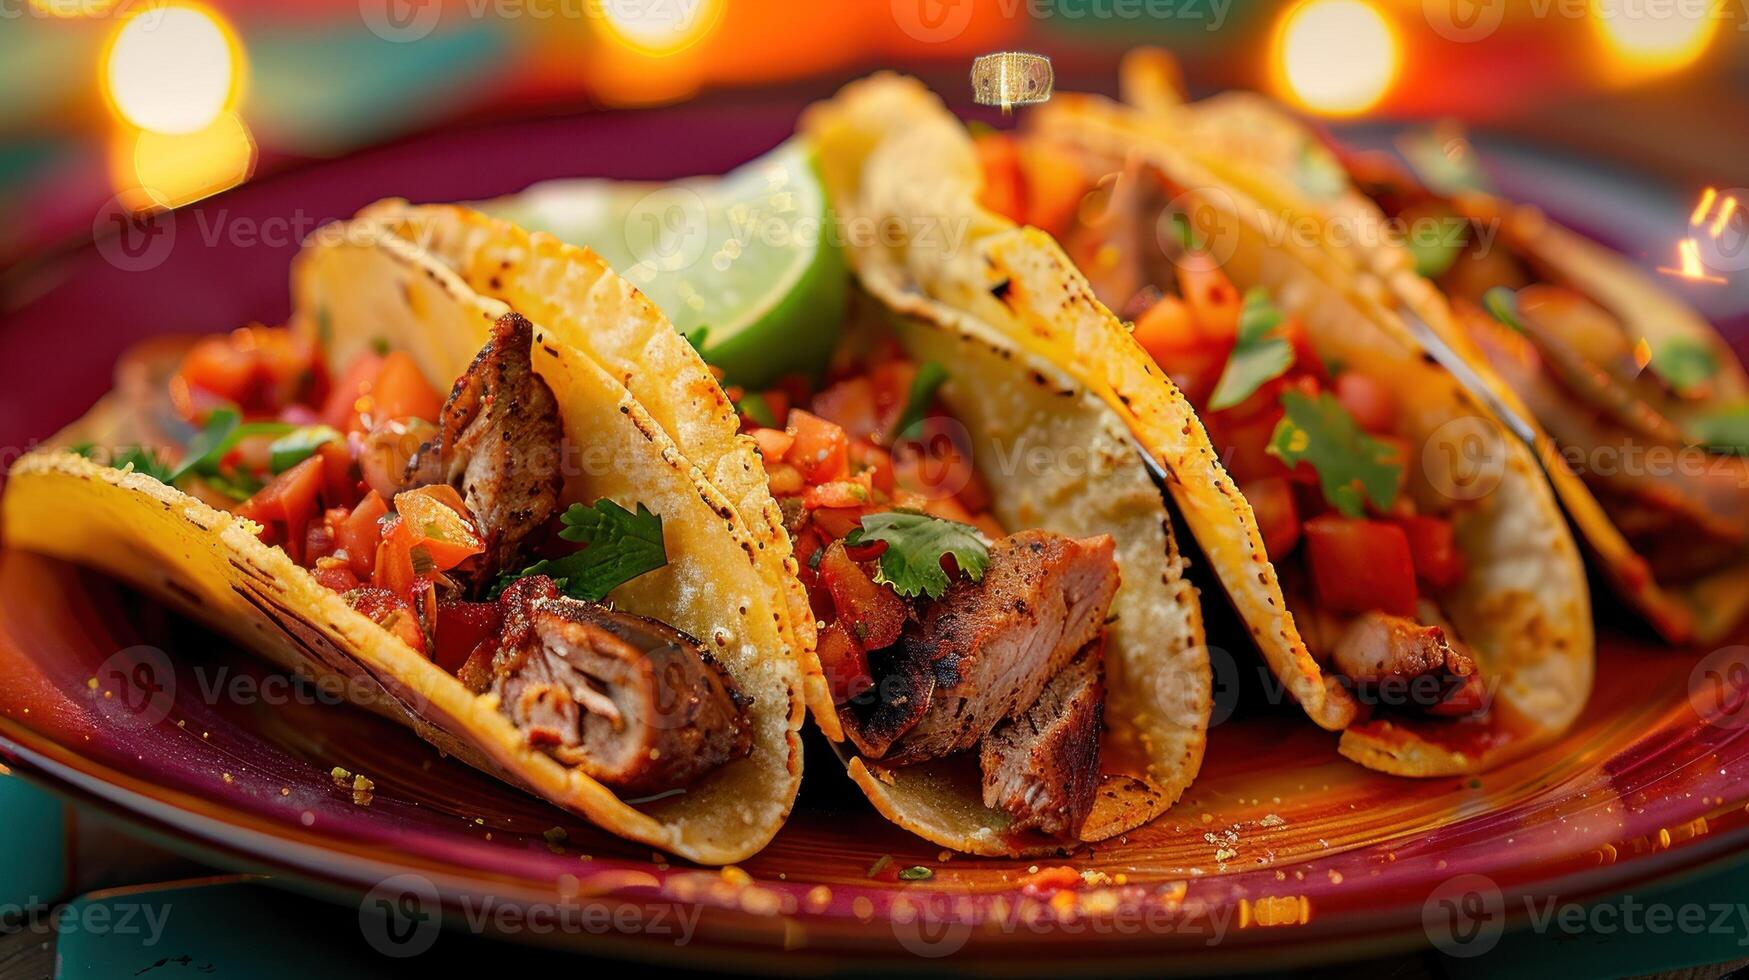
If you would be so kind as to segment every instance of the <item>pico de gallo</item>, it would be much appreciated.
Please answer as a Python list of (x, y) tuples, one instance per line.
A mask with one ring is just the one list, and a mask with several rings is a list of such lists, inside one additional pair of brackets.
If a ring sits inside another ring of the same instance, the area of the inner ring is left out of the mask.
[[(667, 563), (660, 518), (639, 504), (631, 511), (609, 500), (561, 507), (562, 478), (555, 449), (565, 438), (554, 394), (531, 366), (532, 325), (512, 313), (503, 318), (446, 401), (404, 351), (366, 351), (331, 378), (318, 343), (285, 328), (253, 326), (193, 343), (168, 382), (170, 404), (194, 434), (181, 446), (123, 450), (115, 459), (258, 524), (261, 541), (279, 548), (355, 609), (479, 693), (492, 692), (533, 745), (619, 788), (661, 792), (751, 751), (747, 704), (727, 674), (695, 640), (662, 623), (599, 605), (613, 587)], [(657, 705), (693, 704), (686, 731), (657, 716)], [(632, 668), (643, 659), (661, 669)]]
[(913, 360), (889, 337), (854, 358), (841, 353), (821, 386), (790, 377), (763, 391), (728, 390), (740, 413), (741, 429), (758, 445), (819, 627), (817, 654), (849, 740), (863, 756), (889, 768), (976, 750), (984, 805), (1008, 812), (1012, 829), (1073, 838), (1091, 811), (1097, 785), (1097, 746), (1104, 698), (1103, 640), (1107, 611), (1119, 583), (1114, 541), (1105, 535), (1080, 540), (1033, 529), (1009, 534), (991, 514), (991, 493), (975, 469), (970, 439), (938, 395), (950, 372), (940, 363)]
[(985, 177), (984, 206), (1057, 235), (1105, 303), (1133, 322), (1133, 337), (1195, 406), (1225, 465), (1254, 512), (1266, 548), (1311, 654), (1342, 677), (1363, 705), (1401, 707), (1440, 717), (1471, 716), (1486, 709), (1486, 688), (1468, 649), (1439, 608), (1438, 595), (1463, 583), (1468, 569), (1451, 520), (1419, 511), (1405, 488), (1410, 447), (1397, 428), (1400, 409), (1392, 387), (1371, 376), (1320, 359), (1299, 319), (1276, 308), (1263, 290), (1239, 291), (1197, 240), (1186, 216), (1172, 209), (1173, 190), (1162, 174), (1135, 161), (1103, 182), (1076, 153), (1053, 144), (988, 133), (977, 140)]
[[(1749, 559), (1749, 409), (1730, 350), (1714, 338), (1676, 332), (1652, 339), (1639, 334), (1633, 309), (1610, 309), (1581, 283), (1569, 282), (1528, 246), (1547, 224), (1541, 213), (1515, 210), (1485, 195), (1466, 201), (1433, 192), (1392, 161), (1372, 153), (1344, 158), (1355, 185), (1389, 216), (1414, 227), (1445, 228), (1437, 248), (1414, 248), (1415, 269), (1449, 297), (1458, 321), (1495, 370), (1534, 414), (1642, 560), (1626, 571), (1635, 589), (1650, 579), (1673, 585), (1695, 582)], [(1661, 455), (1686, 465), (1631, 465)], [(1637, 312), (1647, 321), (1663, 314), (1655, 308)]]

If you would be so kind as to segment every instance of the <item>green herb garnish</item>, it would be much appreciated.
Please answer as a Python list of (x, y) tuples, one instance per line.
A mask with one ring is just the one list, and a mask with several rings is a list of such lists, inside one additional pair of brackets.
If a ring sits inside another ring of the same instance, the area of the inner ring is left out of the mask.
[(1749, 402), (1730, 405), (1696, 416), (1690, 420), (1688, 426), (1691, 435), (1697, 443), (1715, 451), (1749, 455)]
[(1323, 392), (1315, 399), (1295, 390), (1283, 393), (1282, 404), (1286, 413), (1273, 432), (1266, 452), (1284, 461), (1291, 468), (1304, 461), (1316, 470), (1324, 499), (1348, 518), (1364, 517), (1366, 501), (1379, 511), (1387, 510), (1395, 502), (1402, 465), (1386, 461), (1397, 451), (1391, 445), (1367, 436), (1333, 395)]
[(1663, 339), (1653, 348), (1649, 367), (1677, 393), (1688, 393), (1702, 387), (1717, 375), (1720, 368), (1719, 359), (1711, 346), (1694, 338), (1677, 336)]
[(1238, 322), (1236, 343), (1209, 402), (1210, 409), (1217, 411), (1238, 405), (1269, 381), (1284, 374), (1294, 362), (1293, 348), (1286, 340), (1270, 334), (1283, 322), (1283, 314), (1271, 304), (1264, 290), (1254, 287), (1246, 293)]
[(1512, 289), (1502, 286), (1495, 286), (1486, 291), (1483, 297), (1483, 307), (1494, 319), (1520, 333), (1526, 333), (1525, 328), (1519, 314), (1516, 294)]
[(172, 469), (164, 482), (173, 483), (192, 473), (209, 473), (216, 470), (219, 462), (241, 439), (258, 435), (270, 435), (281, 436), (300, 428), (292, 423), (278, 422), (242, 423), (239, 411), (232, 406), (224, 406), (211, 411), (204, 428), (189, 440), (182, 462)]
[(918, 881), (927, 880), (933, 877), (932, 869), (922, 866), (913, 866), (899, 871), (896, 876), (903, 881)]
[(1412, 229), (1406, 240), (1406, 246), (1414, 261), (1416, 273), (1424, 278), (1436, 279), (1448, 271), (1462, 252), (1467, 242), (1468, 220), (1453, 216), (1442, 216), (1431, 221), (1438, 233), (1429, 236), (1419, 227)]
[[(144, 474), (167, 484), (170, 483), (170, 469), (162, 460), (156, 451), (142, 447), (127, 447), (114, 451), (109, 466), (118, 469), (127, 469), (131, 467), (134, 472)], [(81, 453), (89, 458), (90, 453)]]
[(959, 570), (974, 582), (981, 580), (988, 563), (988, 546), (975, 527), (911, 511), (894, 510), (862, 516), (859, 528), (852, 530), (845, 540), (846, 545), (854, 547), (872, 541), (884, 541), (889, 547), (879, 556), (875, 582), (891, 586), (900, 596), (939, 598), (951, 585), (942, 563), (943, 556), (952, 555)]
[(896, 421), (891, 434), (893, 442), (912, 437), (915, 430), (924, 419), (937, 392), (948, 377), (946, 369), (935, 361), (925, 361), (918, 366), (917, 372), (913, 379), (904, 409)]
[(736, 405), (737, 411), (761, 426), (767, 428), (777, 428), (778, 424), (767, 400), (762, 393), (754, 392), (746, 394)]
[(275, 473), (281, 473), (306, 459), (326, 444), (343, 438), (340, 432), (326, 425), (312, 425), (299, 427), (273, 441), (269, 448), (271, 470)]
[(589, 601), (599, 601), (619, 585), (667, 564), (661, 518), (639, 503), (635, 514), (610, 500), (600, 499), (592, 507), (574, 503), (561, 516), (560, 538), (586, 545), (583, 549), (561, 558), (543, 560), (515, 574), (500, 577), (492, 592), (499, 593), (513, 580), (532, 575), (549, 575), (564, 594)]

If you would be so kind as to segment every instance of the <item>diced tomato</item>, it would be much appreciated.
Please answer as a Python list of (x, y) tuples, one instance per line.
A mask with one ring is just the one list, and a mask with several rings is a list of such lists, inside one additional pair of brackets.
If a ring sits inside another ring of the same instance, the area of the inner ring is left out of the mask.
[(398, 515), (385, 522), (382, 538), (377, 546), (372, 577), (373, 586), (391, 591), (397, 595), (410, 597), (418, 584), (419, 576), (415, 566), (412, 550), (418, 543), (415, 533), (410, 525)]
[(992, 133), (979, 136), (974, 143), (983, 180), (978, 202), (984, 207), (1017, 222), (1026, 221), (1025, 188), (1018, 150), (1013, 136)]
[(1053, 866), (1041, 868), (1022, 877), (1019, 882), (1022, 892), (1032, 897), (1048, 897), (1061, 890), (1072, 890), (1080, 888), (1085, 883), (1079, 872), (1068, 866)]
[(205, 338), (196, 343), (183, 358), (172, 389), (197, 389), (238, 406), (247, 415), (275, 414), (298, 401), (318, 401), (326, 395), (326, 378), (313, 341), (284, 328), (254, 326), (240, 328), (225, 335)]
[(1449, 521), (1433, 516), (1408, 515), (1392, 517), (1391, 522), (1403, 530), (1407, 538), (1416, 574), (1424, 582), (1434, 589), (1444, 589), (1455, 585), (1463, 579), (1466, 571), (1466, 561), (1456, 543), (1453, 525)]
[(1301, 529), (1292, 485), (1284, 477), (1267, 477), (1242, 484), (1241, 491), (1253, 510), (1268, 553), (1272, 560), (1279, 561), (1291, 552), (1300, 539)]
[(387, 503), (376, 491), (370, 491), (336, 527), (335, 536), (339, 548), (345, 551), (353, 572), (361, 577), (372, 575), (377, 547), (382, 535), (381, 520), (390, 512)]
[(1038, 140), (1029, 140), (1018, 146), (1018, 163), (1022, 178), (1025, 222), (1056, 235), (1067, 229), (1074, 217), (1087, 190), (1087, 181), (1082, 167), (1070, 150), (1056, 144)]
[(817, 620), (828, 621), (832, 618), (833, 608), (831, 597), (821, 580), (818, 567), (823, 558), (827, 540), (820, 530), (810, 524), (802, 528), (796, 535), (794, 541), (794, 555), (798, 568), (797, 576), (807, 592), (813, 614)]
[(1275, 330), (1275, 335), (1287, 340), (1294, 352), (1294, 370), (1320, 384), (1327, 383), (1330, 379), (1327, 367), (1313, 345), (1302, 321), (1296, 316), (1287, 316)]
[(441, 411), (444, 400), (425, 378), (410, 355), (396, 350), (385, 356), (382, 367), (374, 381), (370, 397), (374, 404), (371, 415), (374, 420), (414, 418), (435, 422)]
[(871, 506), (835, 508), (821, 507), (810, 512), (812, 521), (826, 537), (834, 540), (844, 537), (860, 525), (862, 517), (881, 508)]
[[(1273, 411), (1243, 420), (1233, 420), (1220, 413), (1209, 416), (1207, 420), (1209, 431), (1226, 468), (1235, 480), (1243, 484), (1267, 478), (1290, 476), (1290, 470), (1280, 458), (1270, 454), (1267, 449), (1283, 414), (1279, 407)], [(1316, 482), (1316, 473), (1307, 466), (1309, 480)]]
[(880, 432), (874, 385), (867, 375), (859, 375), (836, 382), (813, 397), (811, 407), (813, 413), (843, 428), (851, 439), (872, 439)]
[(325, 519), (321, 521), (311, 520), (305, 530), (304, 560), (308, 567), (315, 567), (322, 559), (329, 558), (337, 547), (332, 527)]
[(874, 685), (866, 653), (843, 623), (833, 622), (820, 632), (816, 649), (823, 673), (835, 704), (843, 704), (861, 695)]
[(1136, 319), (1132, 336), (1164, 369), (1181, 357), (1214, 347), (1197, 330), (1189, 306), (1179, 297), (1167, 295), (1160, 298), (1151, 305)]
[(965, 490), (975, 478), (975, 471), (971, 463), (952, 440), (944, 435), (921, 442), (904, 441), (895, 447), (893, 453), (894, 477), (896, 486), (929, 499), (952, 497)]
[(822, 581), (832, 594), (837, 623), (847, 628), (863, 650), (882, 649), (897, 641), (907, 615), (903, 601), (890, 589), (876, 584), (858, 564), (850, 559), (842, 542), (834, 541), (826, 550), (819, 568)]
[(884, 494), (891, 495), (896, 486), (894, 467), (891, 454), (873, 443), (865, 440), (853, 440), (848, 447), (848, 459), (853, 473), (867, 473), (869, 485)]
[(438, 603), (435, 632), (436, 644), (435, 663), (452, 674), (458, 672), (477, 646), (487, 640), (495, 640), (502, 626), (502, 610), (497, 602), (469, 602), (457, 600), (446, 600)]
[(311, 456), (279, 475), (237, 508), (236, 513), (261, 525), (266, 529), (262, 540), (283, 546), (296, 563), (305, 564), (306, 531), (310, 522), (320, 511), (320, 499), (324, 485), (323, 460), (320, 456)]
[(1395, 430), (1398, 413), (1395, 395), (1386, 384), (1372, 377), (1353, 371), (1345, 371), (1335, 378), (1334, 389), (1337, 399), (1361, 429), (1369, 433), (1389, 433)]
[(337, 593), (343, 594), (364, 585), (362, 580), (354, 574), (347, 562), (329, 558), (317, 562), (312, 574), (320, 585)]
[(918, 369), (916, 363), (902, 356), (896, 356), (868, 368), (870, 380), (873, 386), (878, 425), (874, 441), (885, 446), (907, 405)]
[(871, 493), (868, 484), (857, 480), (840, 480), (809, 487), (803, 496), (803, 506), (809, 509), (824, 508), (858, 508), (871, 503)]
[(333, 386), (321, 410), (321, 420), (341, 432), (364, 431), (359, 422), (358, 402), (371, 391), (373, 381), (382, 369), (383, 357), (371, 352), (365, 352), (356, 357)]
[(397, 494), (394, 499), (395, 509), (413, 536), (413, 547), (422, 547), (432, 563), (434, 571), (447, 571), (473, 556), (483, 552), (485, 546), (459, 493), (446, 483), (418, 488)]
[(362, 354), (347, 371), (324, 405), (322, 413), (324, 422), (344, 432), (368, 431), (378, 423), (393, 419), (416, 418), (435, 422), (442, 409), (443, 399), (425, 378), (410, 355), (398, 350), (380, 357), (374, 354)]
[(1313, 582), (1319, 605), (1336, 612), (1355, 613), (1378, 610), (1397, 615), (1414, 616), (1418, 597), (1414, 566), (1407, 537), (1400, 527), (1389, 523), (1324, 514), (1304, 522), (1303, 528)]
[(314, 455), (322, 460), (322, 470), (324, 478), (324, 501), (330, 506), (350, 506), (358, 499), (361, 491), (356, 464), (349, 447), (344, 441), (333, 440), (319, 446)]
[(795, 440), (793, 436), (781, 430), (768, 428), (758, 428), (751, 431), (751, 435), (765, 460), (772, 463), (783, 460)]
[(854, 562), (874, 561), (887, 551), (889, 546), (887, 542), (882, 540), (869, 540), (855, 545), (845, 544), (846, 555)]
[(847, 462), (848, 438), (843, 428), (808, 412), (797, 409), (791, 411), (787, 431), (795, 440), (784, 460), (796, 467), (809, 483), (821, 483), (842, 478), (848, 473)]
[(422, 654), (426, 652), (425, 636), (410, 602), (404, 595), (383, 588), (365, 587), (346, 592), (345, 597), (350, 606), (404, 641), (409, 646)]
[(1231, 342), (1236, 336), (1239, 317), (1243, 304), (1243, 298), (1217, 263), (1210, 259), (1191, 256), (1175, 263), (1181, 296), (1188, 307), (1199, 335), (1206, 341), (1213, 343)]

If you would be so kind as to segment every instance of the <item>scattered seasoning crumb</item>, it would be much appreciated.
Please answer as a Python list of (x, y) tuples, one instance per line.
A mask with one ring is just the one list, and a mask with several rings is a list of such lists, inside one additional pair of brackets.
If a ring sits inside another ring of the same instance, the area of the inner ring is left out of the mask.
[(872, 878), (878, 874), (891, 864), (893, 860), (891, 854), (884, 854), (874, 862), (865, 873), (865, 877)]
[(753, 879), (745, 870), (731, 864), (722, 868), (719, 872), (719, 876), (724, 882), (733, 886), (744, 887), (752, 884)]
[(473, 822), (477, 825), (484, 825), (485, 821), (481, 818), (476, 817)]
[(568, 840), (568, 833), (563, 827), (555, 826), (543, 832), (542, 836), (549, 844), (557, 844), (562, 843)]
[(291, 791), (289, 787), (282, 787), (279, 794), (283, 797), (289, 797)]
[(1260, 821), (1260, 827), (1271, 828), (1283, 826), (1286, 824), (1285, 819), (1274, 813), (1268, 813)]
[(1201, 814), (1201, 822), (1205, 825), (1212, 823), (1214, 818), (1212, 814), (1204, 812), (1206, 813)]
[(353, 775), (349, 770), (339, 766), (334, 766), (330, 772), (330, 776), (335, 785), (344, 788), (350, 785), (352, 781)]
[(355, 805), (368, 806), (374, 801), (375, 783), (360, 773), (354, 777), (352, 785), (352, 801)]
[(938, 861), (945, 863), (951, 860), (953, 852), (944, 849), (938, 852)]
[(230, 784), (234, 783), (234, 779), (231, 773), (225, 771), (222, 775), (222, 779), (226, 784)]
[(899, 870), (897, 878), (907, 881), (918, 881), (927, 880), (933, 877), (933, 870), (924, 866), (915, 866)]

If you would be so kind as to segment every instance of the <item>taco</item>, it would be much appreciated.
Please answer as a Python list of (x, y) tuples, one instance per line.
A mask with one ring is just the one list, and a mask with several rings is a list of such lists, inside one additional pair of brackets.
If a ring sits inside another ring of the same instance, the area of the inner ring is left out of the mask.
[[(868, 106), (837, 142), (860, 165), (841, 172), (846, 201), (899, 224), (945, 213), (968, 223), (967, 245), (954, 249), (885, 250), (870, 257), (898, 284), (932, 290), (1057, 364), (1109, 400), (1168, 476), (1166, 485), (1283, 689), (1320, 727), (1341, 732), (1340, 751), (1367, 766), (1400, 775), (1431, 776), (1485, 769), (1555, 736), (1573, 721), (1590, 691), (1593, 651), (1588, 594), (1579, 556), (1533, 458), (1499, 431), (1473, 397), (1388, 323), (1389, 313), (1325, 269), (1322, 253), (1273, 241), (1262, 211), (1239, 191), (1224, 186), (1116, 105), (1062, 94), (1030, 112), (1025, 136), (989, 133), (974, 142), (928, 93), (911, 91)], [(1015, 274), (1015, 260), (1054, 271), (1027, 280)], [(1063, 241), (1087, 278), (1072, 270), (1045, 231)], [(1452, 458), (1439, 447), (1460, 439), (1464, 452)], [(1132, 334), (1110, 307), (1136, 321)], [(1015, 230), (1017, 218), (1045, 227)]]
[[(1409, 135), (1398, 141), (1409, 167), (1384, 152), (1349, 153), (1326, 143), (1309, 127), (1263, 97), (1235, 92), (1188, 105), (1177, 101), (1157, 54), (1134, 56), (1125, 69), (1125, 96), (1151, 108), (1148, 116), (1186, 149), (1269, 206), (1317, 220), (1326, 249), (1390, 307), (1426, 328), (1474, 370), (1476, 385), (1524, 427), (1566, 508), (1614, 587), (1671, 643), (1718, 641), (1749, 609), (1749, 379), (1731, 349), (1693, 309), (1621, 256), (1559, 225), (1536, 209), (1496, 197), (1462, 134), (1449, 130)], [(1705, 207), (1695, 222), (1708, 226), (1718, 217)]]
[[(794, 558), (762, 565), (790, 587), (814, 633), (808, 706), (857, 783), (883, 816), (939, 845), (986, 856), (1040, 853), (1115, 836), (1153, 819), (1181, 796), (1200, 767), (1211, 704), (1209, 664), (1196, 592), (1186, 579), (1170, 516), (1127, 427), (1096, 392), (977, 316), (897, 281), (854, 249), (848, 257), (858, 273), (842, 323), (820, 323), (838, 337), (830, 368), (820, 380), (791, 376), (759, 389), (724, 383), (690, 345), (641, 329), (596, 330), (586, 342), (674, 430), (676, 442), (707, 472), (743, 478), (726, 451), (748, 449)], [(594, 253), (459, 206), (383, 205), (366, 213), (430, 247), (433, 255), (481, 289), (556, 325), (585, 315), (597, 305)], [(908, 93), (911, 84), (882, 78), (812, 112), (809, 133), (893, 85)], [(1059, 256), (1034, 264), (1013, 267), (1018, 289), (1068, 270)], [(564, 200), (562, 183), (538, 188), (544, 200)]]
[(416, 248), (370, 224), (322, 232), (294, 267), (297, 312), (290, 328), (256, 326), (178, 343), (158, 342), (124, 360), (117, 389), (71, 429), (13, 467), (3, 504), (8, 542), (93, 565), (146, 589), (273, 659), (409, 727), (438, 747), (624, 837), (703, 863), (730, 863), (759, 851), (785, 820), (800, 784), (801, 683), (796, 657), (782, 629), (781, 598), (749, 557), (757, 547), (729, 501), (684, 458), (641, 406), (593, 361), (501, 302), (480, 296)]

